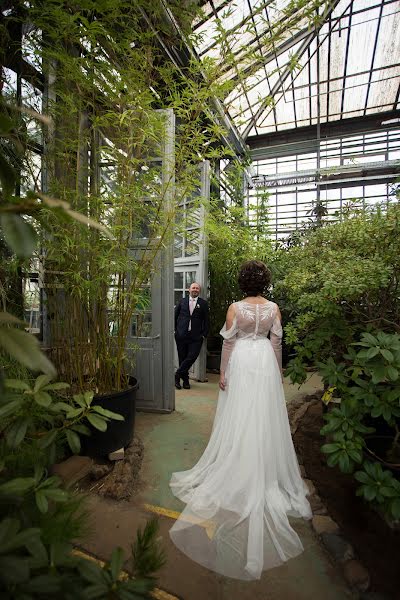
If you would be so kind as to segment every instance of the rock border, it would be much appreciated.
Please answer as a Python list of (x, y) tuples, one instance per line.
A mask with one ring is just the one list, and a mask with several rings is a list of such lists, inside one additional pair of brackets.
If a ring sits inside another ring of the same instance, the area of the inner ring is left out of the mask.
[[(307, 476), (303, 461), (298, 457), (301, 474), (310, 492), (308, 499), (310, 503), (313, 515), (311, 525), (317, 537), (327, 551), (331, 558), (340, 568), (343, 576), (351, 591), (358, 594), (359, 600), (385, 600), (383, 595), (368, 591), (370, 586), (370, 575), (367, 569), (356, 556), (353, 547), (344, 537), (338, 524), (329, 516), (328, 511), (317, 492), (314, 483)], [(292, 437), (296, 432), (302, 419), (310, 407), (321, 401), (321, 394), (312, 394), (295, 399), (288, 404), (288, 414)]]

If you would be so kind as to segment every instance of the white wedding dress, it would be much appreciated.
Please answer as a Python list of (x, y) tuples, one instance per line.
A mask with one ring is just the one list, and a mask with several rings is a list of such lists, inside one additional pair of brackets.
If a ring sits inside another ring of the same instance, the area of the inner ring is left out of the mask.
[(311, 509), (306, 497), (308, 490), (302, 479), (291, 437), (281, 377), (281, 347), (282, 329), (275, 303), (268, 301), (252, 304), (243, 301), (235, 303), (235, 316), (232, 327), (227, 331), (226, 326), (220, 331), (224, 339), (220, 369), (225, 371), (227, 384), (225, 391), (220, 391), (213, 429), (208, 445), (197, 464), (190, 470), (173, 474), (170, 484), (173, 494), (187, 504), (170, 531), (171, 538), (177, 547), (195, 561), (212, 570), (229, 577), (247, 580), (260, 578), (262, 571), (279, 565), (302, 552), (303, 548), (300, 538), (290, 525), (288, 516), (311, 518)]

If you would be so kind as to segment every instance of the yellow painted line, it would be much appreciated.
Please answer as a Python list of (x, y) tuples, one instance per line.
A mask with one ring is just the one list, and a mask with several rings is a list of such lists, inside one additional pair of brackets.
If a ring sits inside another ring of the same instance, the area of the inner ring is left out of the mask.
[(179, 512), (168, 509), (161, 507), (148, 504), (144, 504), (144, 509), (150, 512), (176, 520), (180, 517), (181, 513)]
[[(157, 600), (180, 600), (176, 597), (158, 588), (154, 588), (154, 590), (150, 593), (151, 597)], [(81, 558), (92, 561), (98, 564), (102, 567), (104, 567), (106, 563), (104, 561), (84, 552), (78, 549), (73, 549), (72, 554)], [(119, 579), (124, 580), (132, 577), (125, 571), (121, 571)]]
[[(144, 509), (148, 511), (161, 516), (165, 516), (174, 520), (176, 520), (181, 517), (181, 513), (168, 509), (161, 507), (148, 504), (144, 504)], [(216, 528), (216, 524), (212, 521), (207, 520), (201, 521), (194, 518), (186, 517), (181, 518), (187, 522), (192, 523), (204, 528), (210, 540), (213, 538)]]

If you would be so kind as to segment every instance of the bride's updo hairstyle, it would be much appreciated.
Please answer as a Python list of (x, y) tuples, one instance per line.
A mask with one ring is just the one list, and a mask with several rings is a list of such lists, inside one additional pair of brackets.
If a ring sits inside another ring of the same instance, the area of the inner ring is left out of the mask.
[(255, 296), (264, 294), (269, 287), (271, 280), (271, 275), (269, 269), (262, 261), (256, 260), (245, 261), (241, 267), (239, 272), (238, 279), (239, 286), (242, 292), (247, 296)]

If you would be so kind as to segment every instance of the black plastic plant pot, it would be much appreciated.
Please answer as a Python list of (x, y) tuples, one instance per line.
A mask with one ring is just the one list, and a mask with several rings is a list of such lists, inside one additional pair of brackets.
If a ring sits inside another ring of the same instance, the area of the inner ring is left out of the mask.
[(94, 396), (92, 404), (100, 406), (105, 409), (118, 413), (124, 417), (124, 421), (114, 420), (108, 421), (107, 430), (102, 432), (89, 425), (91, 432), (91, 436), (81, 436), (82, 447), (82, 451), (85, 455), (93, 457), (103, 457), (114, 451), (129, 445), (133, 438), (134, 430), (136, 406), (136, 393), (139, 386), (137, 380), (132, 377), (129, 379), (130, 387), (125, 390), (108, 394)]

